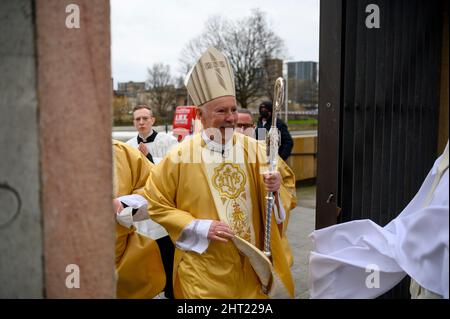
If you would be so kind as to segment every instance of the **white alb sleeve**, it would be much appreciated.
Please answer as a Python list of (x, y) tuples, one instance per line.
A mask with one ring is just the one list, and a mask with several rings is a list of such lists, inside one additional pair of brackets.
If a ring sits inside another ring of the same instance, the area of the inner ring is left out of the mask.
[(196, 219), (189, 224), (183, 231), (179, 238), (175, 243), (178, 248), (187, 251), (193, 251), (197, 253), (201, 254), (207, 249), (209, 245), (209, 241), (207, 237), (209, 229), (212, 223), (212, 220)]

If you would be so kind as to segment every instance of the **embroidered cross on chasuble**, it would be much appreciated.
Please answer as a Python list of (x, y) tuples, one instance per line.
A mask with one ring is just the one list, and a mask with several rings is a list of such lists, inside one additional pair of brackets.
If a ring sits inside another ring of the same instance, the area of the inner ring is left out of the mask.
[(217, 152), (202, 152), (203, 164), (205, 172), (220, 220), (226, 222), (236, 235), (255, 245), (255, 238), (252, 215), (251, 216), (252, 208), (251, 195), (248, 180), (248, 173), (244, 163), (232, 163), (233, 152), (226, 152), (224, 156)]

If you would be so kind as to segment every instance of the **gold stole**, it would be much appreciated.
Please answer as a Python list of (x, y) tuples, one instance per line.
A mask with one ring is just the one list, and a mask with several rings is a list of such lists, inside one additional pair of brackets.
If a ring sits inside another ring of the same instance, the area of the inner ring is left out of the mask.
[[(260, 280), (264, 290), (269, 289), (267, 294), (269, 298), (292, 298), (294, 289), (292, 280), (287, 263), (283, 266), (283, 262), (279, 261), (279, 267), (287, 272), (283, 277), (286, 282), (287, 287), (279, 275), (274, 271), (274, 267), (271, 262), (255, 245), (255, 237), (252, 212), (253, 208), (251, 200), (249, 175), (245, 162), (244, 145), (235, 145), (230, 149), (225, 151), (223, 157), (221, 152), (215, 152), (205, 147), (201, 147), (202, 165), (215, 205), (220, 220), (227, 222), (236, 235), (233, 241), (237, 248), (248, 257), (253, 268)], [(204, 145), (200, 134), (195, 137), (194, 143), (201, 143), (198, 145)], [(240, 144), (240, 138), (233, 137), (234, 143)], [(272, 218), (272, 225), (276, 224)], [(248, 151), (256, 152), (258, 149)], [(252, 154), (256, 159), (256, 154)], [(281, 254), (279, 257), (284, 258)]]
[(236, 158), (243, 158), (243, 154), (236, 154), (236, 152), (242, 153), (242, 147), (232, 147), (224, 153), (223, 157), (221, 153), (215, 152), (205, 147), (202, 150), (202, 161), (205, 174), (207, 178), (216, 209), (220, 220), (226, 222), (236, 235), (255, 245), (255, 235), (253, 225), (251, 196), (248, 178), (248, 173), (244, 161), (236, 161)]

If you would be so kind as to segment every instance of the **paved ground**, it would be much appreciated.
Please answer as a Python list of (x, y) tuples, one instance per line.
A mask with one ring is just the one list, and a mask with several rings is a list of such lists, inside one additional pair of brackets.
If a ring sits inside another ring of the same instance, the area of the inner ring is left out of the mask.
[(315, 185), (297, 185), (297, 207), (292, 211), (291, 211), (287, 234), (294, 257), (294, 263), (292, 267), (292, 273), (294, 278), (296, 290), (295, 295), (295, 299), (305, 299), (309, 298), (307, 282), (308, 274), (308, 264), (309, 254), (312, 248), (312, 244), (308, 236), (314, 229), (315, 225), (315, 207), (316, 189)]

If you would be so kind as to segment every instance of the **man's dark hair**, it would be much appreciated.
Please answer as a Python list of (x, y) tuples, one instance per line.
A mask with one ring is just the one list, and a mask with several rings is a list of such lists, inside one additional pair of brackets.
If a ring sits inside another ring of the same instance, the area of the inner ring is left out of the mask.
[(146, 109), (150, 111), (151, 116), (153, 116), (153, 114), (152, 109), (148, 106), (144, 104), (139, 104), (135, 106), (132, 111), (133, 113), (138, 110), (142, 109)]

